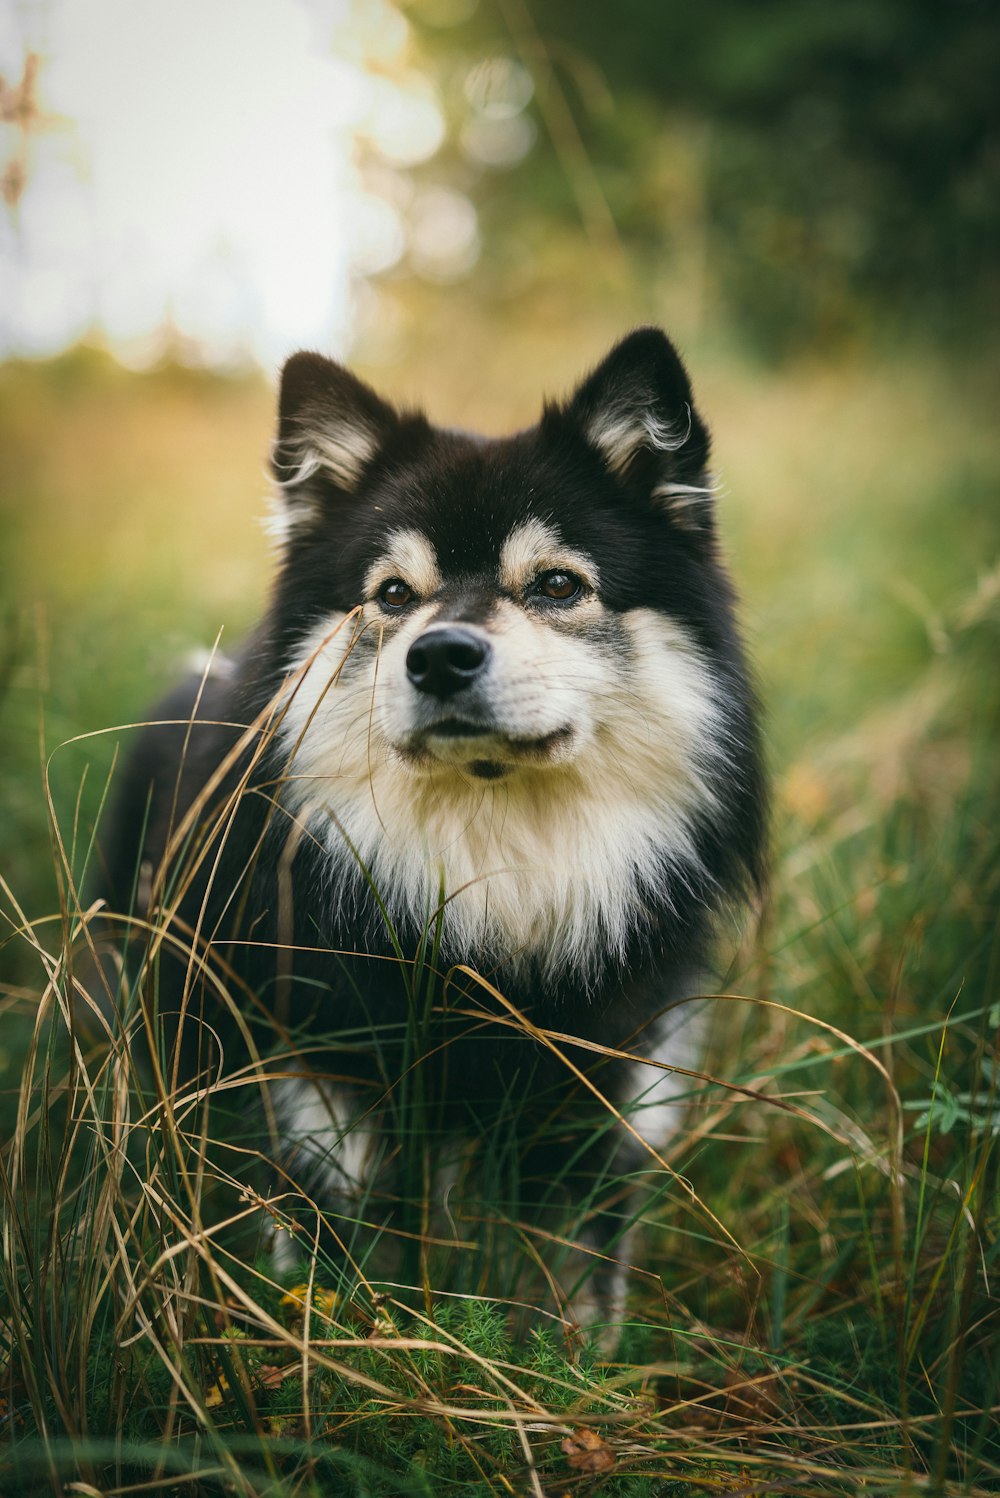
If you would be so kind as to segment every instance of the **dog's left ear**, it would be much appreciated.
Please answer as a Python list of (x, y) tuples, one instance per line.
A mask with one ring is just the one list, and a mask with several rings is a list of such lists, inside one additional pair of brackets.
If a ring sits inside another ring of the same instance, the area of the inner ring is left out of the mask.
[(301, 486), (329, 487), (344, 495), (353, 492), (366, 467), (389, 438), (399, 421), (396, 412), (362, 381), (340, 365), (317, 353), (299, 352), (286, 361), (281, 379), (277, 436), (272, 453), (272, 468), (279, 483), (288, 494)]
[(709, 452), (709, 434), (694, 405), (690, 384), (684, 365), (669, 339), (656, 327), (638, 329), (621, 341), (579, 387), (564, 410), (611, 471), (628, 488), (661, 505), (680, 526), (700, 531), (711, 526), (712, 484), (706, 468)]

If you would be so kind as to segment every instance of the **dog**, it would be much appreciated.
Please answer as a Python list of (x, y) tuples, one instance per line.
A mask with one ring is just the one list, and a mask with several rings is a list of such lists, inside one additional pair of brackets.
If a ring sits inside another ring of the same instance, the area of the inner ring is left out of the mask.
[(587, 1206), (576, 1236), (593, 1261), (586, 1320), (620, 1315), (625, 1282), (615, 1260), (624, 1218), (600, 1213), (598, 1185), (640, 1169), (672, 1133), (698, 1043), (689, 998), (705, 979), (721, 917), (753, 900), (764, 884), (766, 800), (757, 711), (717, 533), (708, 437), (679, 354), (661, 330), (644, 327), (624, 338), (565, 401), (546, 404), (538, 424), (500, 440), (432, 426), (423, 414), (397, 410), (346, 369), (315, 353), (296, 353), (283, 369), (273, 463), (280, 562), (267, 616), (233, 659), (216, 658), (158, 705), (123, 766), (105, 849), (105, 903), (153, 933), (159, 975), (142, 1002), (173, 1086), (240, 1073), (265, 1090), (281, 1175), (333, 1217), (403, 1166), (406, 1109), (419, 1106), (438, 1150), (472, 1132), (504, 1142), (518, 1162), (521, 1213), (538, 1217), (548, 1181)]

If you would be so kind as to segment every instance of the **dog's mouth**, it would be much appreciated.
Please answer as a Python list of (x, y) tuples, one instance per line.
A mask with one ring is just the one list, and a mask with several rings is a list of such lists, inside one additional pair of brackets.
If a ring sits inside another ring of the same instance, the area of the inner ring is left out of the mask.
[(480, 737), (496, 734), (496, 729), (490, 725), (463, 718), (447, 718), (430, 725), (423, 733), (423, 738), (443, 738), (447, 739)]
[(573, 729), (567, 724), (544, 735), (520, 735), (511, 733), (492, 723), (456, 717), (439, 719), (415, 732), (398, 750), (413, 768), (426, 769), (444, 765), (452, 766), (483, 780), (497, 780), (520, 767), (545, 765), (558, 758), (573, 736)]

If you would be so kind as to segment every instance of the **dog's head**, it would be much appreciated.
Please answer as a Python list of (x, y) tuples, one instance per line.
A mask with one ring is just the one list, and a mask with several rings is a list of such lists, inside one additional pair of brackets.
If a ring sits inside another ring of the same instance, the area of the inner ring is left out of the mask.
[[(315, 656), (339, 672), (335, 693), (363, 673), (370, 701), (354, 698), (371, 748), (420, 776), (451, 772), (490, 781), (578, 760), (599, 740), (609, 714), (632, 721), (640, 734), (650, 706), (635, 676), (636, 656), (657, 648), (667, 676), (691, 665), (692, 651), (716, 649), (723, 578), (715, 563), (711, 489), (706, 473), (708, 440), (679, 357), (661, 332), (643, 329), (624, 340), (565, 404), (548, 406), (539, 425), (508, 439), (489, 440), (431, 427), (422, 416), (399, 414), (346, 370), (317, 355), (297, 354), (284, 369), (274, 467), (282, 495), (285, 560), (276, 604), (286, 664), (301, 668)], [(651, 613), (661, 638), (655, 647), (649, 638)], [(329, 742), (331, 762), (344, 745)]]
[(283, 559), (270, 618), (267, 655), (287, 674), (279, 734), (284, 805), (320, 828), (339, 867), (364, 866), (391, 910), (433, 909), (441, 888), (463, 892), (448, 917), (460, 937), (503, 953), (519, 947), (585, 969), (624, 944), (652, 907), (686, 900), (712, 908), (752, 867), (758, 835), (753, 714), (724, 570), (717, 556), (707, 437), (679, 357), (663, 334), (650, 328), (626, 337), (564, 403), (548, 405), (536, 427), (496, 441), (432, 427), (422, 415), (399, 413), (343, 368), (313, 354), (298, 354), (285, 367), (273, 464), (280, 494)]

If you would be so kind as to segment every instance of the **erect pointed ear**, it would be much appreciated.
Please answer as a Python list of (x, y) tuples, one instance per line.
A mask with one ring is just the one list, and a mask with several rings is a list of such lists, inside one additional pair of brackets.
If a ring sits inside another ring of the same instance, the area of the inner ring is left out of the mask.
[(293, 355), (284, 366), (280, 385), (278, 433), (272, 452), (272, 471), (291, 508), (311, 508), (326, 491), (353, 492), (365, 469), (398, 426), (398, 414), (369, 387), (340, 365), (316, 353), (302, 352)]
[(565, 409), (612, 473), (634, 491), (639, 491), (668, 511), (678, 524), (698, 531), (710, 525), (713, 488), (706, 468), (709, 451), (709, 433), (695, 408), (686, 369), (672, 344), (658, 328), (639, 328), (620, 342), (577, 390)]

